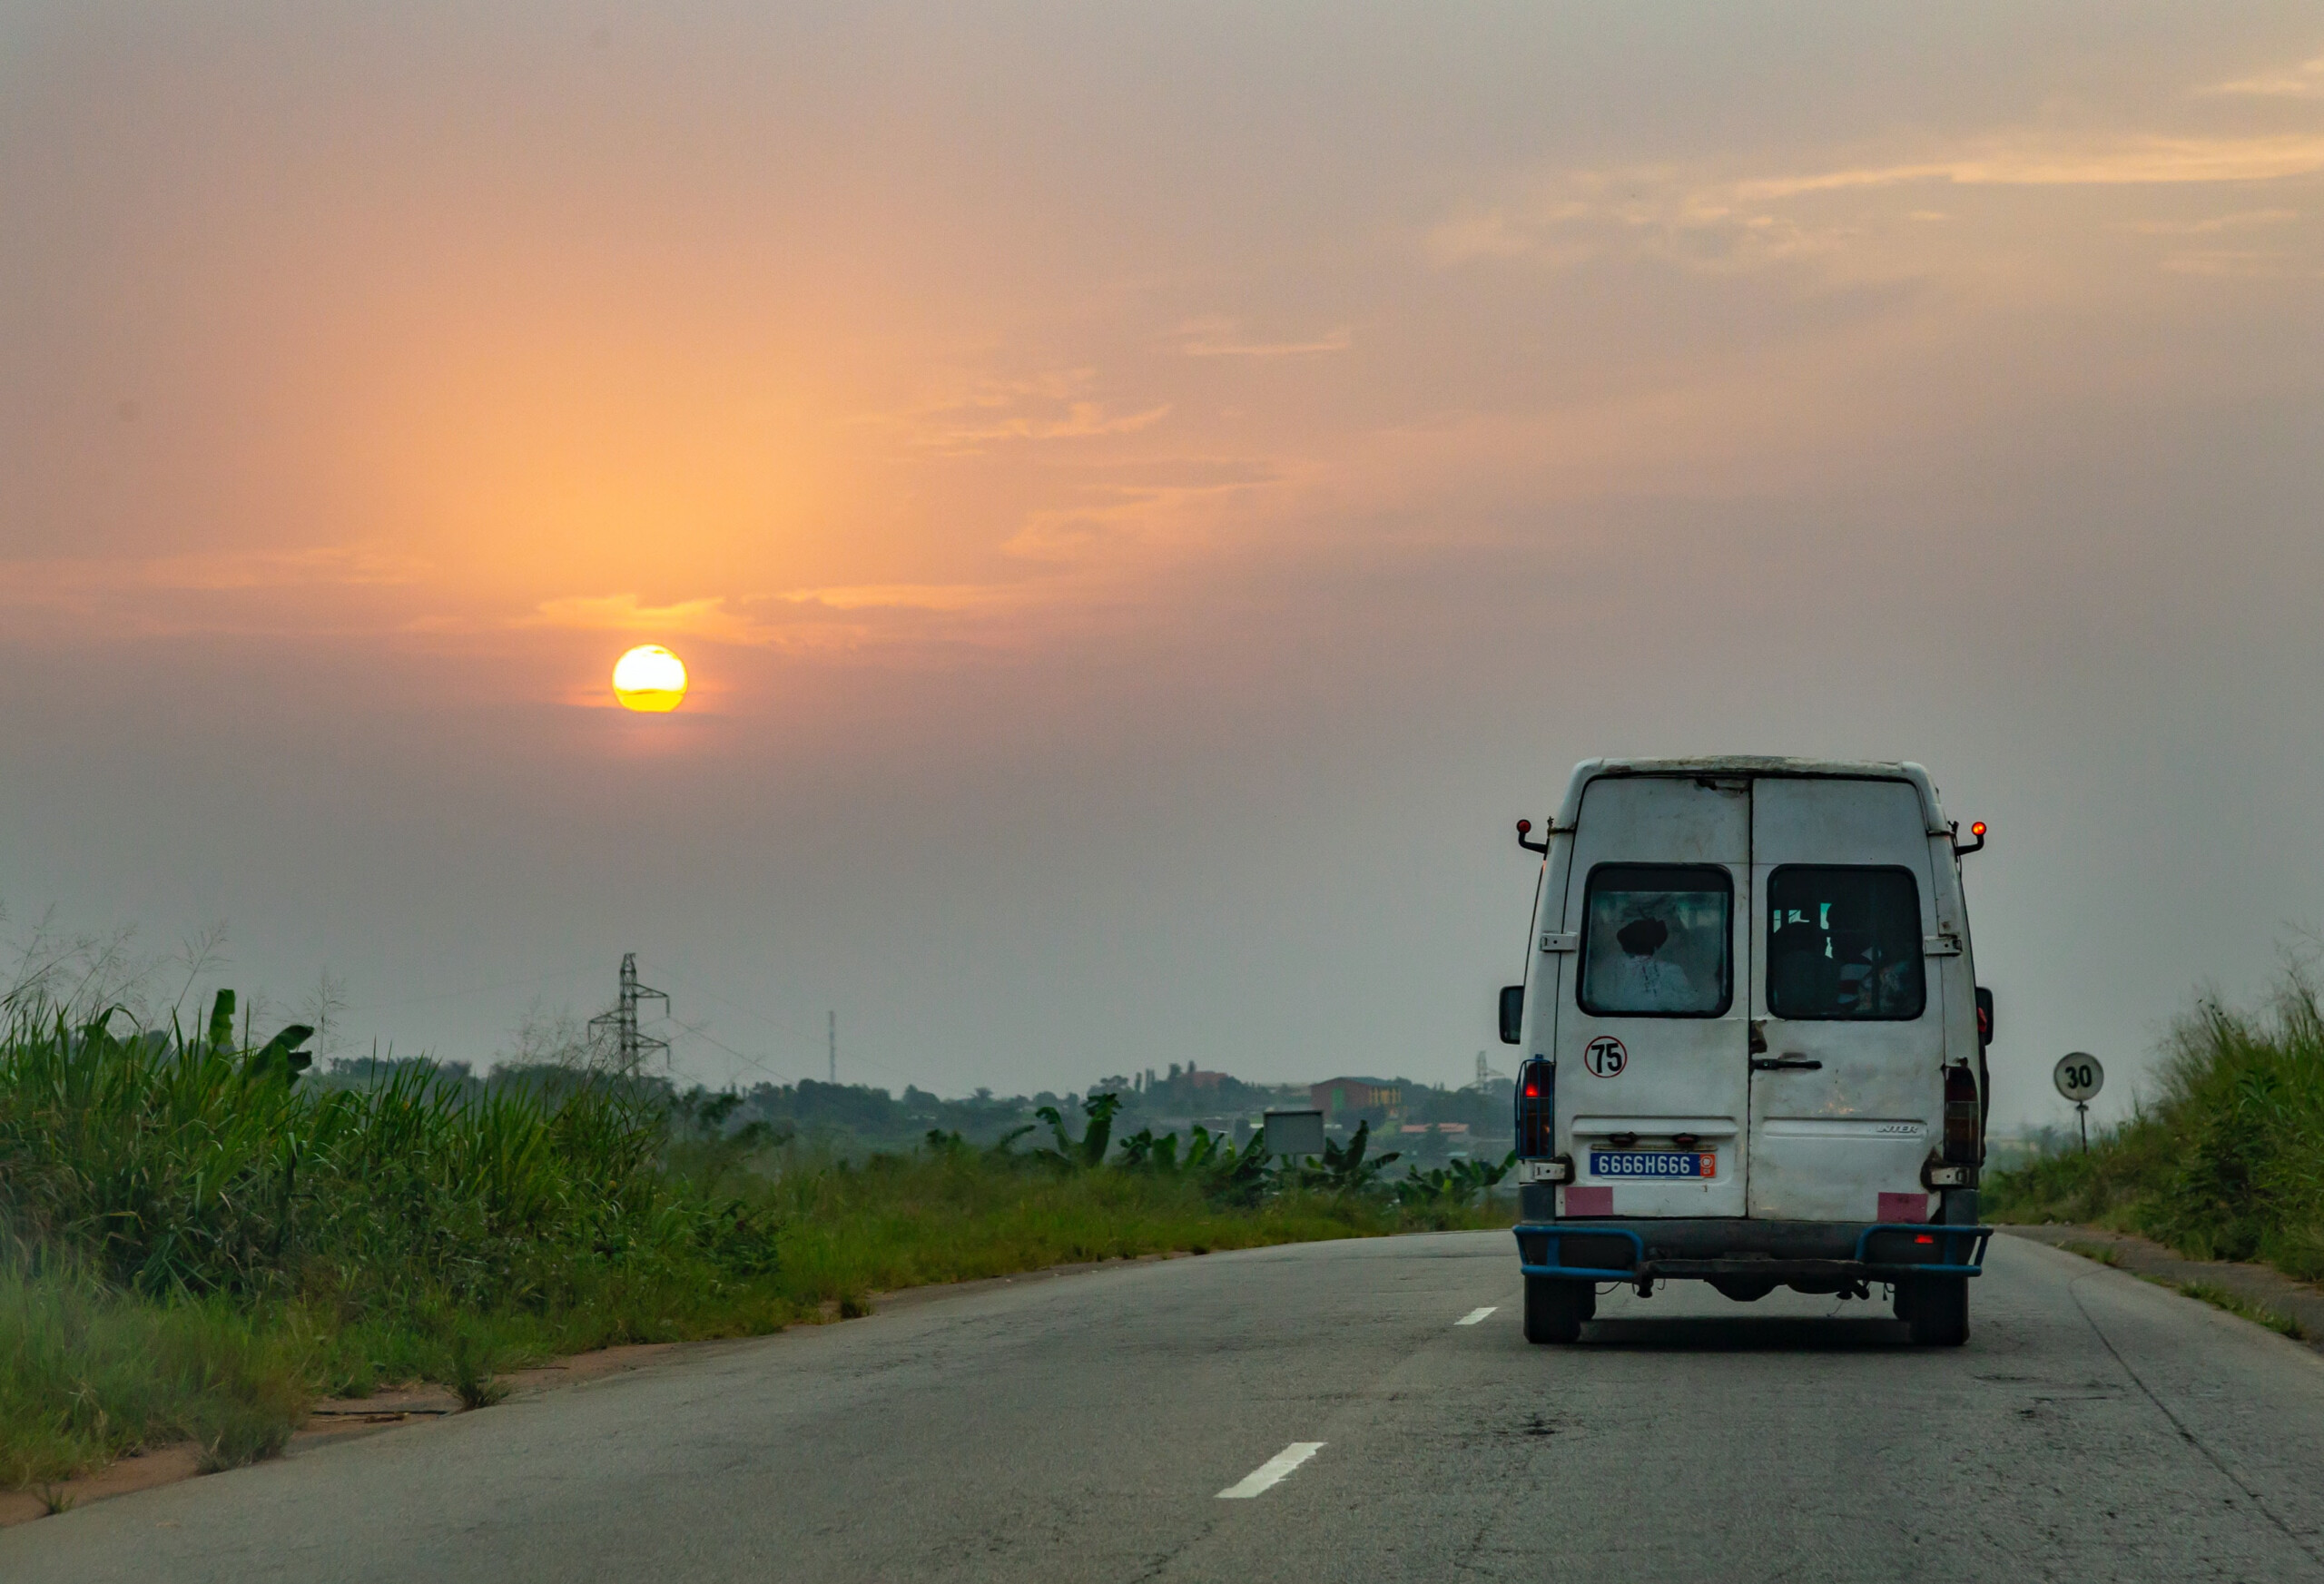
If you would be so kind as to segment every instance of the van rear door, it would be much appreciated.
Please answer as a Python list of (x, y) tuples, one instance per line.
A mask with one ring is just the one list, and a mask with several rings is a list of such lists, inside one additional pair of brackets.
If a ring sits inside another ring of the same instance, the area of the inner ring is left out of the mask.
[(1554, 981), (1557, 1113), (1575, 1166), (1572, 1185), (1561, 1190), (1561, 1213), (1568, 1215), (1730, 1216), (1744, 1214), (1742, 1135), (1748, 1093), (1749, 784), (1743, 780), (1644, 776), (1596, 778), (1586, 784), (1577, 816), (1561, 930), (1543, 940), (1543, 963), (1563, 963)]
[(1921, 1221), (1930, 1211), (1920, 1176), (1943, 1113), (1944, 1008), (1939, 978), (1924, 961), (1924, 939), (1937, 930), (1931, 846), (1916, 788), (1903, 781), (1763, 778), (1754, 783), (1751, 878), (1754, 974), (1750, 995), (1765, 1048), (1754, 1052), (1750, 1079), (1748, 1214), (1756, 1217), (1818, 1221)]

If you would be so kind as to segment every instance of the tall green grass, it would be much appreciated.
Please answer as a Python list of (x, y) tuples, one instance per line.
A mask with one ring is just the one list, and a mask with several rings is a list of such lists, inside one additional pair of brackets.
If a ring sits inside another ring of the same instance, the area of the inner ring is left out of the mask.
[(2207, 999), (2173, 1027), (2156, 1097), (2123, 1125), (2093, 1140), (2091, 1151), (2053, 1154), (1987, 1178), (1985, 1209), (1993, 1218), (2093, 1223), (2149, 1235), (2192, 1257), (2264, 1261), (2303, 1279), (2324, 1278), (2324, 1006), (2309, 974), (2293, 970), (2264, 1008), (2243, 1011)]
[(1049, 1115), (1055, 1148), (977, 1147), (939, 1133), (915, 1152), (853, 1164), (731, 1122), (734, 1100), (581, 1073), (495, 1090), (420, 1063), (369, 1064), (351, 1086), (294, 1072), (295, 1029), (254, 1048), (235, 1038), (230, 998), (200, 1033), (115, 1028), (116, 1019), (21, 1018), (0, 1038), (0, 1482), (54, 1481), (141, 1445), (192, 1438), (219, 1466), (275, 1451), (314, 1398), (420, 1379), (450, 1382), (471, 1405), (496, 1400), (495, 1372), (529, 1361), (613, 1343), (757, 1333), (826, 1312), (862, 1313), (872, 1291), (1020, 1271), (1066, 1262), (1508, 1221), (1479, 1203), (1493, 1167), (1386, 1184), (1355, 1140), (1330, 1171), (1269, 1172), (1263, 1158), (1200, 1131), (1188, 1151), (1147, 1132), (1111, 1146), (1111, 1096), (1091, 1100), (1080, 1138)]
[(58, 1268), (34, 1274), (19, 1265), (0, 1265), (0, 1486), (18, 1487), (61, 1480), (142, 1446), (193, 1440), (211, 1467), (233, 1466), (279, 1451), (310, 1396), (321, 1351), (313, 1331), (274, 1313), (251, 1313), (220, 1297), (157, 1303)]

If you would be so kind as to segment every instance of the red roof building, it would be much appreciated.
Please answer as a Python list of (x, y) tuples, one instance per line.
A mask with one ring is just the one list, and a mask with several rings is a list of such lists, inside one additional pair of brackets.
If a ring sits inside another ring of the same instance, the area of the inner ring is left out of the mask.
[(1393, 1118), (1401, 1111), (1402, 1095), (1401, 1086), (1390, 1080), (1343, 1076), (1311, 1086), (1311, 1105), (1324, 1115), (1327, 1121), (1345, 1113), (1381, 1112)]

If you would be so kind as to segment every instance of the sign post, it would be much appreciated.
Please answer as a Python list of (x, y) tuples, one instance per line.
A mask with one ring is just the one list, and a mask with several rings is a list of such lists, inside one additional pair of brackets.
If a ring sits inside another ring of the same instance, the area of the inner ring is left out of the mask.
[(2087, 1120), (2088, 1102), (2102, 1089), (2104, 1079), (2102, 1066), (2097, 1058), (2086, 1052), (2073, 1052), (2061, 1058), (2054, 1068), (2053, 1080), (2060, 1094), (2075, 1104), (2080, 1127), (2083, 1153), (2087, 1154)]

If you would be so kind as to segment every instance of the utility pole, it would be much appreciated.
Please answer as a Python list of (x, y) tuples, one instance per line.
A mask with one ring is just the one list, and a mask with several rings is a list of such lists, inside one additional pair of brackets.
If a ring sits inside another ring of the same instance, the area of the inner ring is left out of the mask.
[(836, 1065), (837, 1044), (836, 1034), (836, 1010), (827, 1012), (828, 1032), (829, 1082), (835, 1086), (837, 1082)]
[(667, 1012), (669, 999), (664, 992), (638, 985), (635, 951), (624, 953), (619, 974), (619, 995), (615, 1009), (593, 1018), (588, 1025), (593, 1033), (608, 1029), (616, 1040), (616, 1070), (625, 1077), (635, 1076), (649, 1052), (668, 1053), (669, 1042), (639, 1033), (637, 1009), (640, 999), (660, 999)]

